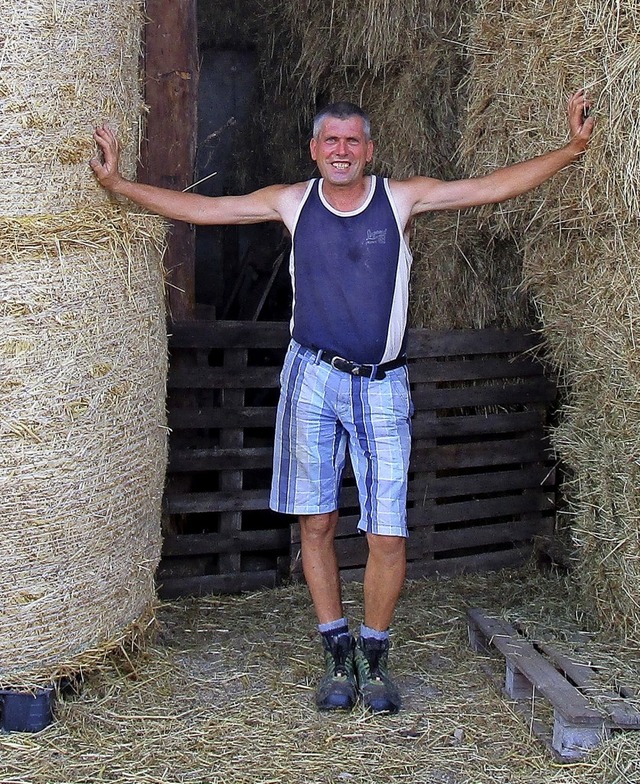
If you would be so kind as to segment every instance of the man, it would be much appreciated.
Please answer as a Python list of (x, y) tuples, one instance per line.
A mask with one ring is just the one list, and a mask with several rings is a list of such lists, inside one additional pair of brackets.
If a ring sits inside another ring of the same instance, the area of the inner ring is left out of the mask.
[[(118, 172), (118, 142), (107, 126), (98, 127), (93, 135), (103, 155), (90, 161), (95, 175), (105, 188), (167, 218), (203, 225), (281, 221), (292, 235), (291, 270), (294, 297), (291, 340), (284, 363), (276, 429), (271, 505), (274, 510), (299, 515), (303, 569), (315, 609), (324, 650), (326, 670), (315, 697), (321, 710), (350, 709), (359, 698), (373, 712), (397, 712), (402, 701), (388, 673), (389, 626), (405, 579), (406, 491), (410, 443), (411, 404), (404, 351), (411, 257), (406, 240), (411, 221), (422, 213), (438, 210), (457, 210), (506, 200), (537, 187), (585, 152), (593, 129), (589, 100), (581, 89), (569, 99), (568, 114), (571, 138), (563, 147), (482, 177), (448, 182), (419, 176), (402, 181), (381, 179), (365, 172), (374, 155), (368, 117), (357, 105), (345, 103), (332, 104), (316, 117), (309, 151), (319, 170), (320, 179), (288, 185), (274, 185), (243, 196), (211, 197), (172, 191), (124, 180)], [(362, 516), (357, 527), (366, 535), (369, 551), (364, 580), (364, 621), (356, 644), (344, 616), (334, 543), (339, 488), (348, 446), (357, 483)]]

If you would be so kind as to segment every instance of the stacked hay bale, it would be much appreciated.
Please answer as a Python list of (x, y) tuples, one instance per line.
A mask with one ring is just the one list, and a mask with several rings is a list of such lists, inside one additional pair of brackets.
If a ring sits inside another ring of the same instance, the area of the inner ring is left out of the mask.
[(0, 27), (3, 43), (0, 65), (0, 176), (4, 184), (0, 198), (0, 517), (3, 583), (0, 607), (0, 686), (12, 688), (35, 685), (96, 663), (103, 652), (123, 642), (150, 617), (160, 545), (160, 506), (166, 458), (164, 402), (166, 347), (160, 255), (163, 228), (156, 219), (126, 212), (97, 185), (87, 164), (95, 149), (90, 136), (95, 124), (107, 120), (124, 140), (124, 174), (134, 176), (141, 109), (139, 59), (142, 16), (140, 0), (34, 0), (26, 5), (0, 0)]
[[(267, 182), (300, 180), (315, 173), (307, 152), (312, 118), (321, 106), (336, 100), (350, 100), (363, 106), (371, 115), (375, 142), (374, 171), (398, 178), (421, 174), (445, 178), (460, 176), (454, 159), (458, 142), (459, 86), (466, 69), (464, 10), (468, 4), (446, 0), (392, 0), (324, 3), (319, 0), (280, 0), (267, 6), (247, 0), (235, 8), (240, 18), (232, 29), (245, 31), (251, 43), (258, 46), (263, 94), (254, 118), (262, 130), (262, 140), (256, 144), (256, 136), (247, 135), (242, 151), (242, 167), (248, 167), (252, 150), (259, 149), (259, 165)], [(509, 239), (494, 240), (470, 215), (450, 213), (423, 217), (414, 225), (411, 244), (414, 252), (411, 299), (411, 320), (414, 325), (436, 328), (518, 326), (530, 322), (531, 314), (527, 299), (519, 290), (522, 269)], [(210, 40), (226, 40), (230, 26), (226, 15), (202, 15)], [(246, 178), (237, 190), (245, 190)]]
[[(374, 170), (399, 179), (417, 174), (453, 179), (461, 175), (454, 158), (458, 143), (459, 87), (466, 70), (465, 25), (467, 3), (454, 3), (449, 0), (421, 0), (324, 4), (315, 0), (302, 3), (283, 2), (282, 11), (297, 43), (298, 58), (292, 71), (298, 91), (293, 104), (302, 105), (302, 96), (311, 97), (310, 114), (327, 101), (345, 99), (354, 101), (370, 111), (376, 144)], [(439, 329), (493, 326), (519, 326), (529, 319), (527, 299), (518, 293), (519, 266), (509, 261), (515, 257), (504, 240), (493, 242), (468, 214), (444, 213), (420, 218), (413, 225), (411, 243), (414, 254), (410, 307), (412, 325)]]
[(515, 237), (523, 252), (525, 276), (539, 312), (550, 353), (567, 390), (555, 436), (556, 449), (571, 471), (566, 487), (572, 535), (577, 548), (576, 578), (581, 582), (585, 610), (593, 609), (602, 623), (622, 630), (630, 639), (640, 639), (640, 544), (638, 533), (640, 518), (640, 374), (636, 330), (640, 314), (640, 272), (637, 261), (640, 244), (640, 160), (637, 147), (637, 112), (634, 107), (640, 66), (640, 43), (637, 36), (640, 8), (634, 3), (603, 4), (598, 2), (478, 0), (470, 41), (472, 64), (467, 84), (470, 100), (461, 153), (470, 175), (544, 152), (567, 139), (566, 100), (577, 87), (585, 85), (596, 100), (597, 128), (588, 156), (536, 191), (502, 207), (484, 210), (481, 218), (494, 235)]

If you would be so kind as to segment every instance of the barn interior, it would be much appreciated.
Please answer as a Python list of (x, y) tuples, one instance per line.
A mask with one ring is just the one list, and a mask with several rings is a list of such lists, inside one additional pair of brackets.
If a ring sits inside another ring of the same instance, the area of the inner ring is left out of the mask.
[[(340, 96), (367, 107), (376, 130), (376, 171), (397, 178), (420, 172), (443, 178), (474, 176), (544, 151), (566, 140), (565, 101), (576, 86), (586, 85), (596, 100), (597, 129), (588, 157), (543, 188), (504, 206), (424, 218), (412, 230), (411, 347), (417, 417), (409, 503), (411, 519), (410, 576), (393, 626), (394, 664), (406, 708), (396, 717), (317, 715), (312, 698), (319, 667), (315, 623), (300, 576), (297, 525), (266, 510), (274, 407), (290, 309), (286, 237), (276, 225), (235, 228), (171, 226), (165, 256), (170, 365), (168, 380), (169, 459), (162, 518), (163, 552), (156, 576), (160, 597), (151, 634), (147, 615), (125, 636), (94, 647), (52, 679), (60, 690), (53, 723), (38, 733), (0, 732), (0, 781), (71, 782), (422, 782), (433, 784), (633, 782), (640, 773), (637, 729), (640, 616), (638, 612), (638, 368), (634, 330), (639, 311), (636, 116), (630, 109), (639, 59), (635, 5), (508, 0), (298, 1), (149, 0), (145, 5), (145, 134), (141, 146), (140, 180), (214, 196), (313, 176), (307, 153), (310, 121), (318, 107)], [(514, 645), (531, 642), (537, 657), (590, 702), (569, 717), (560, 697), (487, 639), (478, 650), (470, 609), (511, 625)], [(338, 547), (348, 609), (360, 607), (365, 552), (352, 527), (357, 513), (352, 480), (346, 479)], [(48, 244), (64, 243), (64, 226), (58, 223)], [(589, 668), (586, 686), (575, 670)]]

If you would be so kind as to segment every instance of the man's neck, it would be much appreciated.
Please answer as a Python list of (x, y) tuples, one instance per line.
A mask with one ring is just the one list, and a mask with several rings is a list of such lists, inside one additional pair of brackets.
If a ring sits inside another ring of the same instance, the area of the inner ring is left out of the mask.
[(359, 180), (349, 185), (336, 185), (329, 182), (325, 179), (322, 180), (322, 194), (331, 207), (340, 212), (352, 212), (360, 208), (365, 202), (369, 194), (371, 186), (371, 179), (368, 175)]

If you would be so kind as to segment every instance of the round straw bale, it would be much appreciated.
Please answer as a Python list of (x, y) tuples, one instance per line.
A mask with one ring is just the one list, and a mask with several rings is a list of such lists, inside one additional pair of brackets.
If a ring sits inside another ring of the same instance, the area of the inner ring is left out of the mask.
[(48, 678), (86, 650), (120, 637), (124, 629), (146, 613), (154, 598), (154, 573), (160, 550), (160, 508), (166, 461), (165, 395), (166, 343), (159, 244), (162, 227), (149, 217), (116, 212), (100, 215), (93, 212), (0, 221), (0, 476), (3, 594), (0, 622), (0, 684)]
[(0, 178), (4, 184), (0, 196), (0, 215), (16, 215), (58, 213), (75, 208), (78, 203), (99, 207), (108, 201), (107, 194), (88, 173), (88, 161), (95, 149), (90, 137), (94, 125), (108, 120), (123, 142), (123, 171), (128, 176), (135, 175), (140, 119), (142, 108), (139, 69), (141, 19), (141, 0), (31, 0), (25, 3), (0, 0), (0, 39), (3, 43), (0, 63)]

